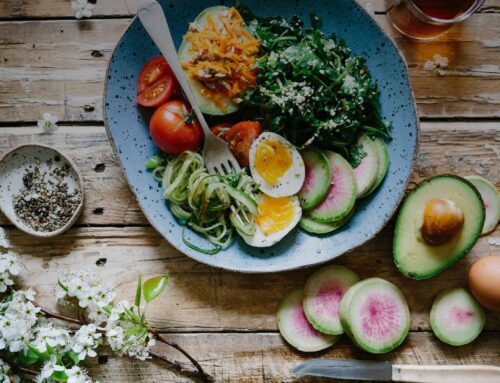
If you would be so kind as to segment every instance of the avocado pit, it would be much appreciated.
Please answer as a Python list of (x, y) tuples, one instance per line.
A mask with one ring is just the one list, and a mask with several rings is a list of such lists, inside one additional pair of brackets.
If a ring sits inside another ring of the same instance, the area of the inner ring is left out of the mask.
[(429, 245), (438, 246), (449, 242), (459, 233), (463, 226), (464, 220), (464, 216), (463, 211), (459, 205), (453, 200), (442, 198), (436, 198), (427, 202), (424, 207), (423, 216), (423, 223), (420, 230), (423, 238)]

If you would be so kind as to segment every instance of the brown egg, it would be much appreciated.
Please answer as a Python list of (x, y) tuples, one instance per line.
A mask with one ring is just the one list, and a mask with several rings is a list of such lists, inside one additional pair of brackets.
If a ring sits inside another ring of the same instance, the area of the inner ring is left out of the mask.
[(462, 228), (464, 220), (464, 215), (462, 210), (458, 204), (451, 200), (442, 198), (436, 198), (427, 202), (424, 208), (423, 217), (423, 223), (421, 229), (422, 236), (428, 244), (436, 246), (444, 244), (452, 240)]
[(474, 263), (469, 270), (468, 279), (469, 288), (474, 296), (482, 306), (496, 312), (500, 312), (500, 256), (485, 256)]

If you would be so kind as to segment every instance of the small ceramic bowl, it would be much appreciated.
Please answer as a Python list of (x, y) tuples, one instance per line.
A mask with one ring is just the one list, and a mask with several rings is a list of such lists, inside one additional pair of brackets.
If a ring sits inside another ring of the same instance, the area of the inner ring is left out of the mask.
[[(39, 237), (47, 238), (56, 236), (66, 231), (75, 223), (82, 211), (84, 199), (83, 180), (81, 175), (73, 161), (57, 150), (51, 147), (37, 144), (29, 144), (16, 147), (4, 155), (0, 162), (0, 209), (15, 226), (27, 233)], [(51, 167), (46, 162), (50, 160), (60, 164), (67, 163), (70, 167), (68, 174), (64, 179), (68, 186), (70, 192), (74, 191), (77, 186), (81, 192), (81, 199), (79, 204), (75, 209), (71, 217), (64, 225), (53, 231), (37, 231), (26, 224), (16, 215), (14, 208), (14, 199), (23, 187), (23, 176), (28, 169), (32, 169), (37, 164), (41, 171), (47, 170)]]

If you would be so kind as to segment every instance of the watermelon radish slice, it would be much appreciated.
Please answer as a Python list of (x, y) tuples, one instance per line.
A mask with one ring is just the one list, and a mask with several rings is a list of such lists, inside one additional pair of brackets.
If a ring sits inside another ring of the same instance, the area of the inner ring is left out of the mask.
[(388, 169), (390, 159), (387, 147), (384, 141), (378, 137), (373, 140), (374, 145), (375, 145), (378, 162), (377, 165), (377, 172), (375, 181), (371, 188), (360, 198), (363, 198), (371, 194), (377, 189), (384, 179)]
[(343, 266), (333, 265), (322, 268), (309, 277), (304, 288), (303, 309), (308, 320), (316, 330), (326, 334), (337, 335), (344, 333), (339, 317), (340, 304), (344, 295), (350, 287), (359, 281), (359, 276), (349, 269)]
[(354, 170), (354, 172), (357, 184), (357, 198), (360, 198), (365, 195), (376, 182), (378, 171), (378, 159), (376, 146), (371, 138), (367, 135), (363, 134), (358, 139), (357, 143), (366, 154), (365, 156)]
[(398, 288), (391, 283), (379, 278), (371, 278), (358, 283), (349, 289), (342, 300), (340, 308), (340, 315), (341, 323), (345, 331), (359, 347), (368, 352), (378, 354), (392, 351), (402, 343), (408, 335), (410, 323), (410, 313), (406, 300)]
[(496, 188), (490, 181), (480, 176), (474, 175), (465, 177), (465, 178), (475, 186), (481, 195), (485, 208), (485, 220), (481, 234), (486, 234), (492, 232), (496, 227), (500, 218), (500, 197)]
[(309, 352), (314, 352), (322, 350), (331, 346), (341, 337), (339, 336), (334, 336), (321, 333), (312, 327), (305, 316), (302, 303), (303, 295), (303, 289), (299, 287), (292, 290), (284, 297), (279, 306), (277, 316), (277, 321), (279, 330), (284, 339), (291, 345), (300, 351)]
[(455, 346), (460, 346), (470, 343), (476, 339), (483, 329), (485, 322), (485, 312), (470, 293), (463, 288), (447, 289), (437, 296), (433, 304), (430, 315), (430, 321), (431, 327), (435, 335), (444, 343)]
[(346, 217), (339, 221), (329, 223), (316, 221), (308, 215), (302, 215), (299, 225), (304, 231), (314, 234), (320, 234), (318, 235), (327, 234), (339, 229), (349, 222), (350, 219), (355, 210), (354, 208)]
[(334, 222), (339, 221), (348, 216), (354, 206), (357, 194), (357, 189), (356, 182), (353, 170), (349, 163), (339, 154), (329, 151), (324, 151), (329, 162), (332, 173), (332, 181), (327, 194), (323, 201), (314, 209), (309, 212), (310, 218), (319, 222)]
[(332, 178), (331, 168), (327, 158), (320, 150), (312, 148), (301, 153), (305, 166), (305, 179), (302, 187), (298, 194), (299, 199), (302, 209), (309, 210), (317, 206), (321, 203), (329, 189)]

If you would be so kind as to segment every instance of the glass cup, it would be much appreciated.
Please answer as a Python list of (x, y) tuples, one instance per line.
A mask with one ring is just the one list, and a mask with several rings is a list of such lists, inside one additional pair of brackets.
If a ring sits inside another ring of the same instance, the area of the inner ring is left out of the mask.
[(449, 30), (453, 25), (466, 19), (470, 16), (483, 4), (484, 0), (386, 0), (387, 16), (395, 28), (401, 33), (412, 38), (422, 40), (428, 40), (433, 39)]

